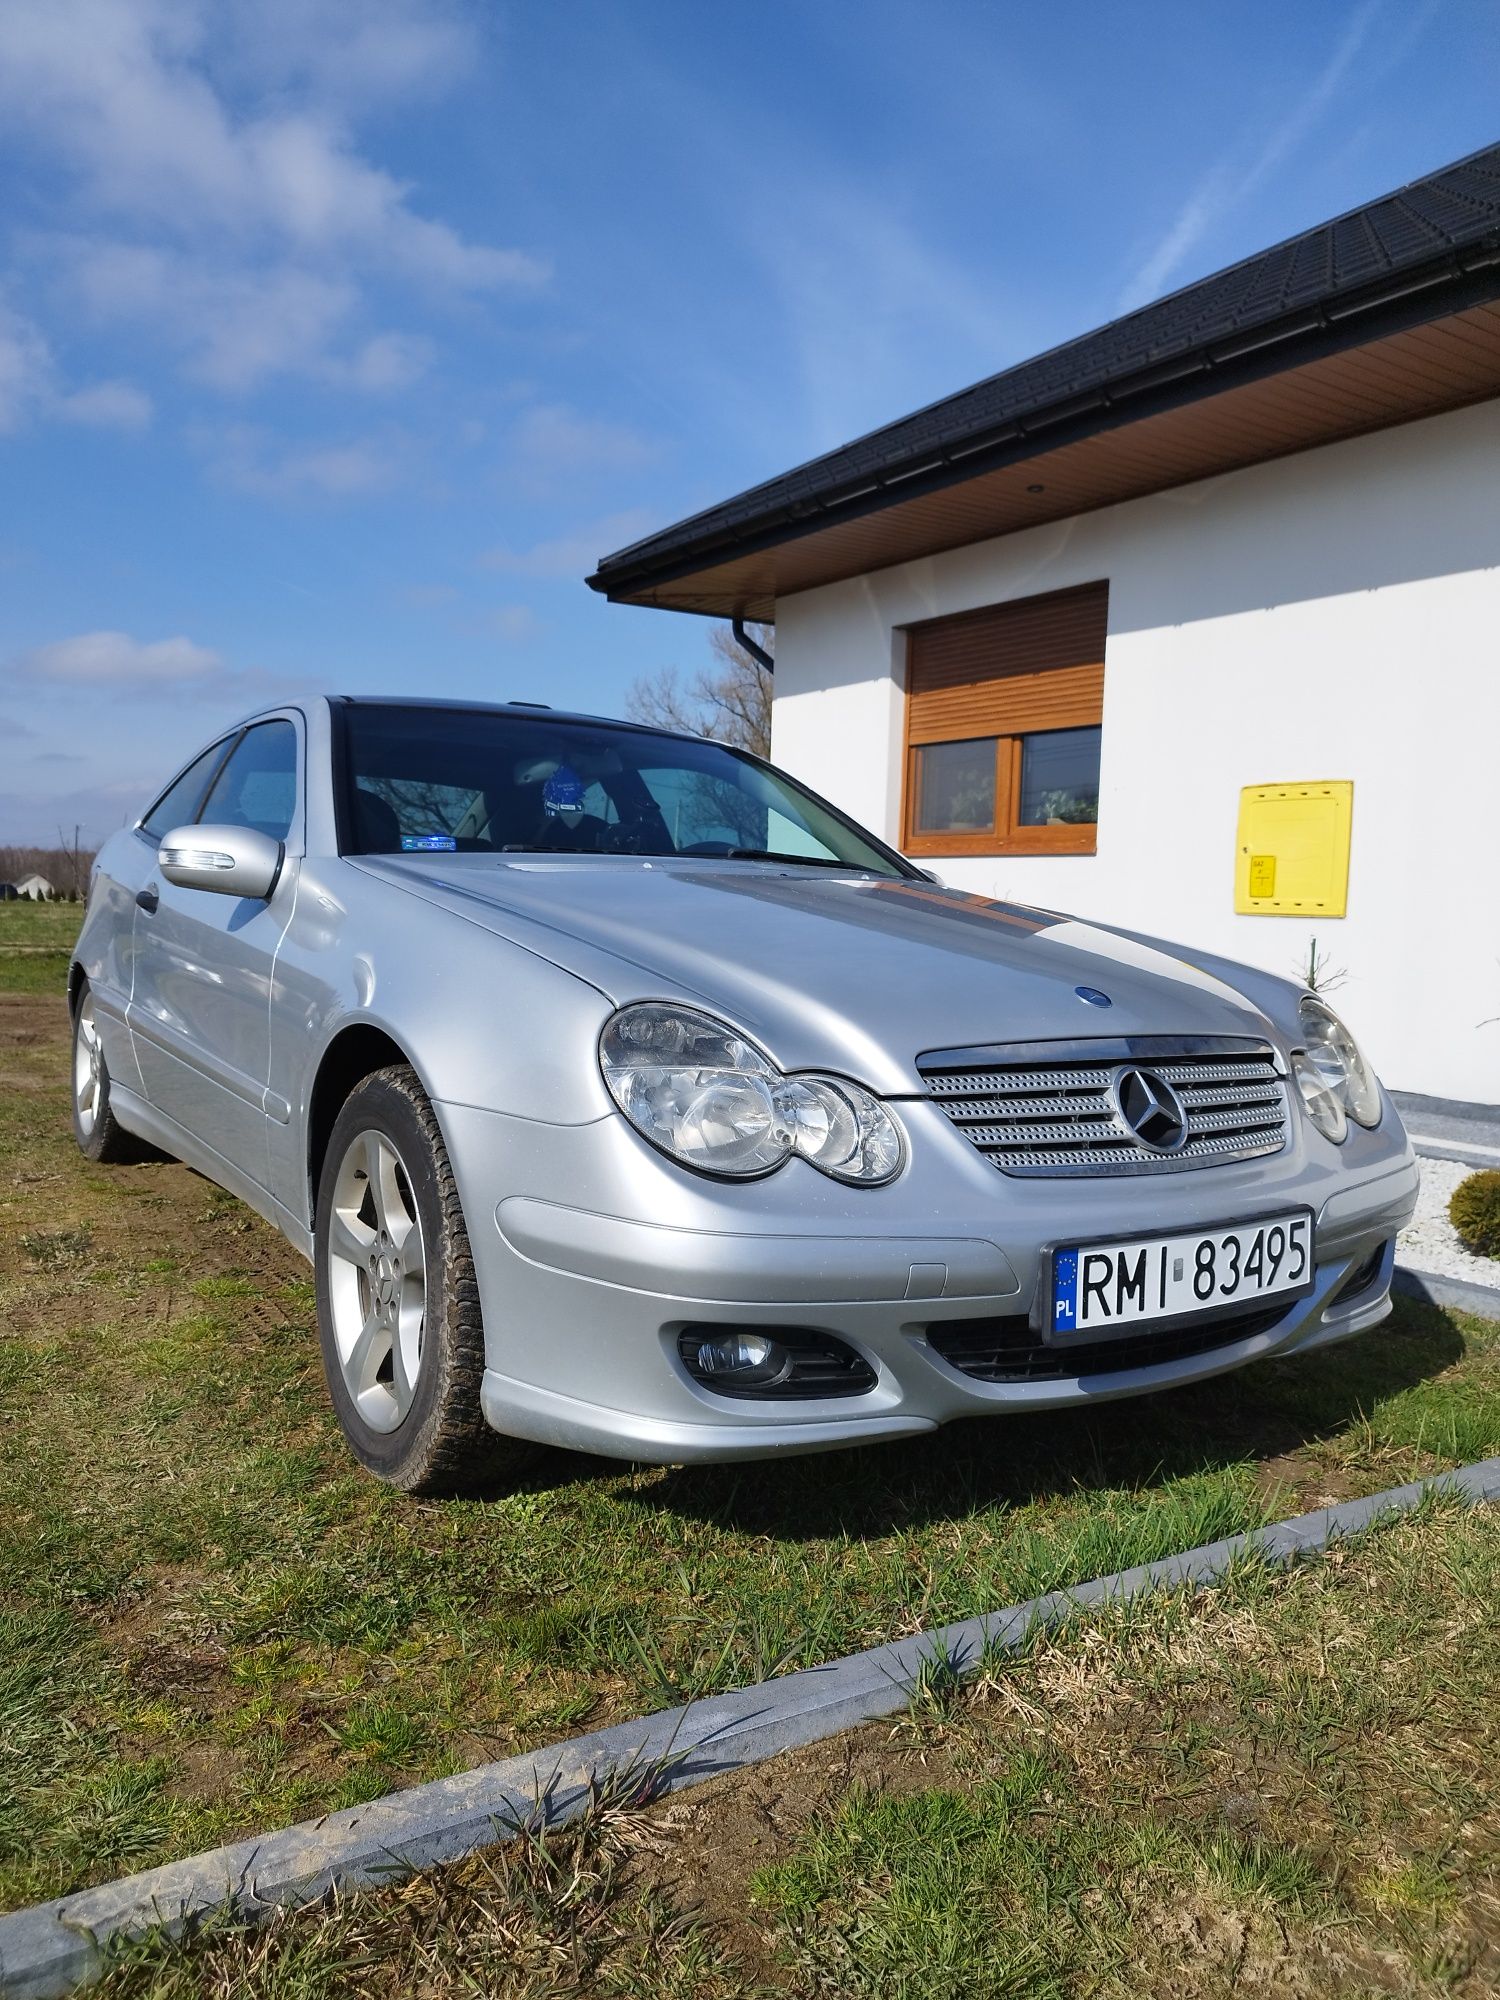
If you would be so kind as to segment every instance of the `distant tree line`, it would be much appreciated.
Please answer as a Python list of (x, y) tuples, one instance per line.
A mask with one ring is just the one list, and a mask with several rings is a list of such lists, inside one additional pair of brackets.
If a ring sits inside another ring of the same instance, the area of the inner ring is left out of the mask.
[(63, 900), (80, 900), (86, 896), (91, 868), (95, 857), (94, 851), (75, 845), (61, 845), (52, 847), (5, 845), (0, 847), (0, 883), (15, 883), (35, 872), (51, 883), (55, 896)]

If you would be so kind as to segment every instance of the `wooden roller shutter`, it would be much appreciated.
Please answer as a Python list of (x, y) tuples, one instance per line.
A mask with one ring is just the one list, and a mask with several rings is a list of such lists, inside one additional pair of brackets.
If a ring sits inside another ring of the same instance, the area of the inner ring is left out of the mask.
[[(912, 854), (1093, 853), (1097, 832), (1092, 822), (1020, 824), (1024, 738), (1034, 733), (1101, 726), (1109, 585), (1102, 581), (934, 620), (909, 628), (903, 846)], [(931, 745), (977, 741), (995, 744), (994, 824), (987, 829), (921, 830), (922, 765)]]
[(924, 623), (910, 629), (908, 665), (908, 741), (910, 745), (1095, 725), (1101, 723), (1108, 585), (1098, 582)]

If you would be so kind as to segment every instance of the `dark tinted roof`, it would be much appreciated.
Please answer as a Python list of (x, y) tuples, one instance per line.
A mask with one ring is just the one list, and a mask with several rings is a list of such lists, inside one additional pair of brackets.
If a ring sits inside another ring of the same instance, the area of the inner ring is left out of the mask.
[(1214, 274), (1094, 331), (961, 391), (603, 559), (589, 584), (615, 597), (752, 543), (763, 547), (821, 524), (845, 506), (864, 510), (908, 498), (925, 476), (951, 480), (979, 468), (978, 455), (1096, 408), (1102, 420), (1118, 421), (1119, 401), (1185, 375), (1232, 377), (1233, 364), (1280, 342), (1287, 368), (1302, 358), (1297, 336), (1325, 336), (1330, 323), (1349, 315), (1378, 315), (1380, 307), (1424, 295), (1423, 318), (1455, 310), (1454, 292), (1500, 254), (1500, 145), (1496, 145)]
[(502, 701), (485, 701), (459, 698), (406, 696), (372, 694), (368, 695), (338, 695), (331, 698), (343, 706), (371, 706), (485, 713), (517, 713), (544, 718), (551, 723), (601, 725), (651, 735), (699, 740), (690, 732), (614, 717), (557, 708), (549, 704), (521, 699)]

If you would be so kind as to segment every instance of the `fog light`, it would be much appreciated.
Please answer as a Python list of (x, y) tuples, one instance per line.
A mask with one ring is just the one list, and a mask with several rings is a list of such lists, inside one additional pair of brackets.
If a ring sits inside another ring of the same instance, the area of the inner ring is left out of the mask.
[(753, 1333), (731, 1333), (702, 1341), (697, 1347), (695, 1357), (696, 1371), (707, 1377), (726, 1380), (735, 1384), (773, 1384), (783, 1379), (790, 1369), (792, 1358), (778, 1341)]

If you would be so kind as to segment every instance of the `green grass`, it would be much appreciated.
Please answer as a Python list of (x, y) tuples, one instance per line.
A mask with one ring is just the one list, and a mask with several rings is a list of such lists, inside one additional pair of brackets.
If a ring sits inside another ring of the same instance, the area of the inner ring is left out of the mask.
[(83, 905), (64, 902), (40, 903), (24, 900), (0, 903), (0, 992), (26, 995), (65, 994), (69, 959), (83, 919)]
[(496, 2000), (632, 1995), (651, 2000), (840, 1996), (840, 2000), (1133, 2000), (1146, 1992), (1196, 2000), (1242, 1992), (1357, 2000), (1378, 1993), (1480, 2000), (1500, 1979), (1500, 1650), (1493, 1641), (1500, 1582), (1500, 1512), (1437, 1503), (1287, 1572), (1246, 1560), (1213, 1592), (1165, 1594), (1081, 1616), (1000, 1661), (941, 1710), (819, 1744), (665, 1805), (602, 1795), (579, 1827), (547, 1836), (531, 1831), (490, 1855), (240, 1931), (222, 1918), (189, 1939), (147, 1938), (119, 1951), (101, 2000), (484, 1993)]
[(39, 902), (28, 899), (0, 902), (0, 948), (11, 946), (43, 946), (69, 952), (78, 934), (83, 919), (83, 904), (63, 901)]
[(418, 1504), (377, 1485), (353, 1466), (326, 1405), (307, 1267), (250, 1212), (176, 1165), (101, 1170), (78, 1157), (67, 1128), (63, 1011), (15, 997), (0, 1002), (0, 1062), (17, 1086), (0, 1094), (0, 1516), (7, 1532), (0, 1582), (0, 1907), (12, 1906), (682, 1699), (748, 1682), (1210, 1540), (1330, 1496), (1369, 1491), (1500, 1449), (1500, 1356), (1494, 1327), (1406, 1305), (1387, 1327), (1348, 1346), (1135, 1405), (956, 1425), (935, 1438), (821, 1459), (695, 1470), (634, 1468), (556, 1455), (499, 1478), (485, 1500)]
[(1494, 1623), (1500, 1588), (1500, 1511), (1437, 1507), (1285, 1576), (1246, 1568), (1215, 1596), (1165, 1599), (1081, 1621), (1007, 1664), (940, 1723), (919, 1715), (902, 1750), (871, 1758), (867, 1778), (813, 1811), (775, 1860), (751, 1873), (747, 1900), (775, 1923), (773, 1971), (793, 1991), (903, 1997), (1188, 1993), (1488, 1993), (1500, 1972), (1500, 1914), (1493, 1895), (1500, 1855), (1500, 1655)]

